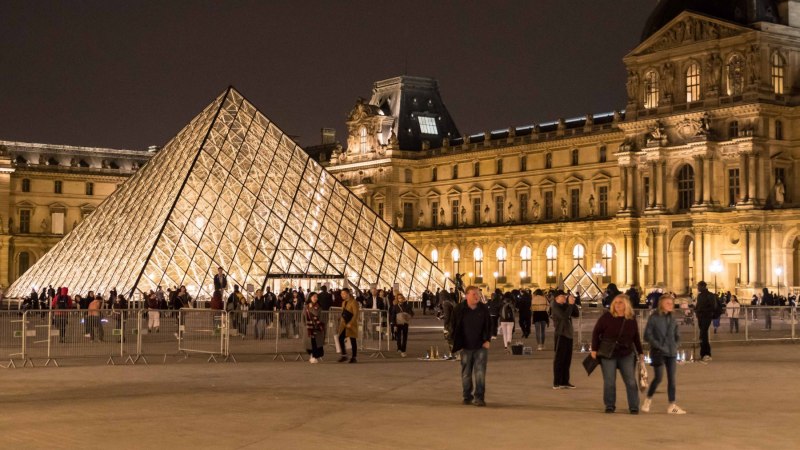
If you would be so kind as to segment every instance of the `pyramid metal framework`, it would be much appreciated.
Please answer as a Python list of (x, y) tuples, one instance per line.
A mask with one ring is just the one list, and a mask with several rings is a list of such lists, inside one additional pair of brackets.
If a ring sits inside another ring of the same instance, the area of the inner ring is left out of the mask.
[(426, 289), (445, 288), (447, 280), (442, 272), (307, 154), (231, 86), (199, 114), (154, 157), (10, 287), (7, 297), (20, 298), (45, 285), (66, 286), (74, 293), (107, 292), (113, 287), (122, 293), (145, 291), (161, 286), (185, 285), (195, 296), (210, 297), (217, 267), (225, 268), (231, 283), (263, 287), (270, 278), (292, 277), (341, 278), (362, 290), (373, 284), (399, 287), (402, 293), (417, 297)]
[(591, 274), (586, 271), (580, 264), (577, 264), (564, 279), (563, 284), (565, 289), (574, 294), (580, 293), (581, 299), (589, 299), (595, 301), (601, 300), (603, 292), (593, 280)]

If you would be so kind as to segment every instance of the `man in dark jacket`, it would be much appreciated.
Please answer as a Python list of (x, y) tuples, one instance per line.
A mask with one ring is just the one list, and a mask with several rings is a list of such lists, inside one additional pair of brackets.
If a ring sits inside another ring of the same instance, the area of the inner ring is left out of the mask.
[(529, 290), (525, 290), (521, 292), (518, 302), (517, 300), (517, 308), (519, 312), (519, 322), (522, 332), (523, 338), (528, 338), (531, 330), (531, 323), (532, 315), (531, 311), (532, 301), (532, 297)]
[[(762, 293), (761, 301), (761, 305), (768, 307), (778, 306), (775, 297), (769, 292), (768, 288), (763, 288)], [(772, 330), (771, 310), (768, 308), (764, 308), (763, 311), (765, 322), (765, 330)]]
[(218, 271), (213, 280), (215, 290), (225, 291), (228, 286), (227, 277), (222, 267), (218, 267)]
[(709, 339), (709, 328), (713, 319), (718, 306), (716, 296), (708, 291), (706, 281), (701, 281), (697, 283), (698, 293), (695, 311), (697, 317), (701, 343), (700, 350), (701, 360), (705, 362), (711, 361), (711, 349)]
[(553, 389), (574, 389), (575, 387), (570, 382), (570, 372), (573, 349), (573, 339), (574, 331), (572, 323), (572, 317), (577, 318), (580, 314), (578, 307), (575, 304), (575, 297), (560, 292), (555, 298), (551, 306), (551, 315), (554, 325), (554, 337), (555, 341), (554, 348), (555, 352), (553, 369), (554, 375)]
[(324, 285), (321, 287), (321, 291), (318, 297), (318, 302), (321, 311), (329, 311), (333, 303), (333, 299), (332, 295), (328, 291), (328, 287)]
[(485, 378), (488, 355), (491, 340), (490, 319), (489, 311), (485, 304), (480, 302), (479, 289), (475, 286), (469, 286), (466, 291), (466, 302), (457, 304), (452, 314), (453, 346), (453, 352), (461, 351), (461, 372), (463, 395), (463, 405), (485, 406)]

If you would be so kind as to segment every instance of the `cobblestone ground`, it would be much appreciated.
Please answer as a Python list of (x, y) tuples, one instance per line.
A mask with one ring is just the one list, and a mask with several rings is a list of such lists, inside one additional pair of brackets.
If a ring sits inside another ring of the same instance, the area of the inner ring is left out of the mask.
[(665, 389), (659, 389), (650, 414), (627, 415), (623, 388), (618, 381), (618, 413), (610, 415), (603, 414), (601, 374), (586, 376), (580, 364), (583, 355), (575, 353), (572, 375), (576, 390), (551, 390), (551, 351), (535, 351), (532, 356), (507, 356), (495, 340), (487, 374), (487, 409), (461, 405), (458, 362), (426, 362), (417, 359), (429, 345), (441, 344), (434, 320), (418, 319), (411, 331), (408, 359), (386, 351), (386, 359), (370, 358), (370, 352), (363, 353), (358, 364), (337, 364), (331, 350), (323, 364), (255, 357), (238, 358), (240, 363), (206, 363), (206, 357), (150, 359), (150, 365), (122, 366), (78, 365), (64, 359), (61, 366), (0, 370), (2, 412), (0, 427), (5, 448), (251, 448), (256, 449), (329, 448), (614, 448), (752, 448), (788, 449), (799, 447), (800, 391), (797, 381), (800, 367), (800, 346), (791, 343), (717, 344), (713, 362), (686, 364), (679, 367), (678, 403), (690, 413), (685, 416), (667, 416)]

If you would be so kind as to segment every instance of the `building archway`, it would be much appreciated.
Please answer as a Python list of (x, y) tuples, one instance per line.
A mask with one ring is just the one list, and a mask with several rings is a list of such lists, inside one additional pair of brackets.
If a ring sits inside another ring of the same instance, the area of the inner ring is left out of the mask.
[(684, 231), (674, 236), (670, 242), (669, 253), (669, 257), (670, 267), (668, 267), (667, 280), (669, 289), (677, 293), (683, 294), (692, 293), (692, 287), (696, 284), (695, 267), (695, 242), (694, 237), (689, 231)]

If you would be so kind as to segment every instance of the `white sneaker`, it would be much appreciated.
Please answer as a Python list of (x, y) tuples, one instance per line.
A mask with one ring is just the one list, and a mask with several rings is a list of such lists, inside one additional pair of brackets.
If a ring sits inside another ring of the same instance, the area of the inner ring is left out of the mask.
[(652, 402), (652, 398), (645, 398), (642, 403), (639, 410), (646, 413), (650, 411), (650, 407)]
[(402, 353), (400, 354), (402, 358), (404, 358), (408, 355), (404, 352), (400, 352)]
[(667, 413), (670, 414), (680, 415), (687, 414), (686, 411), (681, 408), (675, 404), (673, 403), (674, 404), (670, 404), (667, 410)]
[(708, 362), (712, 361), (712, 357), (707, 355), (702, 358), (702, 361), (707, 362)]
[(314, 357), (310, 357), (309, 360), (310, 363), (312, 364), (316, 364), (318, 363), (318, 359)]
[(543, 346), (542, 345), (538, 345), (537, 350), (539, 351), (543, 350)]

